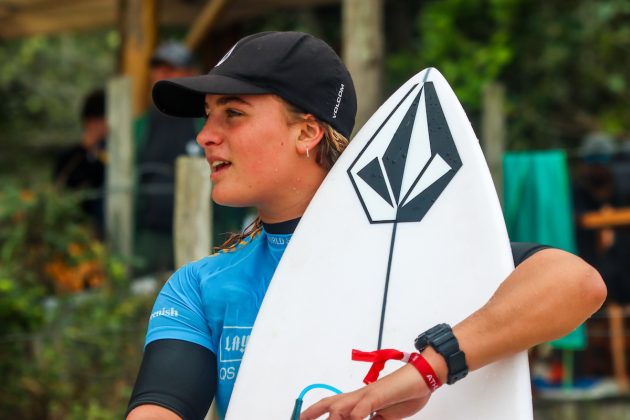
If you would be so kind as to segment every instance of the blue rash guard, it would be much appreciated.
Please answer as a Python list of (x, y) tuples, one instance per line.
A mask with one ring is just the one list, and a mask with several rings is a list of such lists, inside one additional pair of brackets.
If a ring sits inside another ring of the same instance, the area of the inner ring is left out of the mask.
[(177, 270), (165, 285), (157, 298), (150, 318), (145, 345), (159, 339), (174, 339), (192, 342), (207, 348), (216, 355), (218, 383), (215, 397), (220, 417), (225, 415), (236, 377), (255, 319), (269, 284), (279, 261), (292, 234), (273, 234), (264, 228), (261, 232), (245, 241), (232, 250), (224, 251), (188, 264)]

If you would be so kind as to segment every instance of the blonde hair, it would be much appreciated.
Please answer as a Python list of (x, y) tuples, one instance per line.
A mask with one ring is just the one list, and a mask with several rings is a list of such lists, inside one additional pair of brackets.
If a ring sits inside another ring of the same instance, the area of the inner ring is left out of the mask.
[[(318, 144), (315, 157), (316, 163), (326, 171), (330, 170), (341, 154), (345, 150), (349, 143), (348, 139), (327, 123), (317, 119), (316, 121), (324, 131), (322, 140)], [(214, 251), (229, 251), (234, 249), (240, 244), (258, 235), (262, 229), (262, 220), (258, 217), (241, 232), (231, 234), (225, 242), (220, 247), (216, 247)], [(297, 123), (305, 120), (306, 113), (283, 99), (278, 97), (285, 105), (288, 114), (287, 123), (292, 124)]]

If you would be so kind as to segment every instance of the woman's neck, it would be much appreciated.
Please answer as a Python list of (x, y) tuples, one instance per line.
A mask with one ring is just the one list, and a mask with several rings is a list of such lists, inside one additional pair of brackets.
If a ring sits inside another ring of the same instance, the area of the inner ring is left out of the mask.
[(326, 175), (325, 171), (321, 170), (308, 177), (303, 175), (294, 179), (292, 183), (286, 186), (267, 203), (257, 206), (258, 213), (262, 221), (266, 223), (278, 223), (299, 218), (303, 215)]

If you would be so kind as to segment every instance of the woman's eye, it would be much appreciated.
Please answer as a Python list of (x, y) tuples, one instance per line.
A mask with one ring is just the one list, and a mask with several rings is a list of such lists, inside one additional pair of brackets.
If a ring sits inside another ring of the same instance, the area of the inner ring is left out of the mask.
[(228, 117), (232, 117), (241, 116), (242, 114), (241, 112), (233, 109), (227, 109), (226, 112), (228, 116)]

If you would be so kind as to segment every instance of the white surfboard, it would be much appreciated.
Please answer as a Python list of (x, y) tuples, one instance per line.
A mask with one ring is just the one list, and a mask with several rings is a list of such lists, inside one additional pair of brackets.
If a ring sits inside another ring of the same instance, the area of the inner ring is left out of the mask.
[[(421, 332), (442, 321), (454, 325), (483, 305), (513, 269), (507, 233), (489, 171), (470, 123), (450, 86), (436, 69), (427, 69), (412, 78), (387, 100), (358, 133), (325, 180), (307, 209), (275, 273), (256, 321), (239, 372), (227, 415), (228, 420), (271, 419), (290, 419), (297, 396), (311, 384), (324, 383), (346, 392), (359, 388), (370, 364), (351, 361), (351, 349), (370, 351), (381, 347), (413, 352), (413, 339)], [(527, 357), (524, 353), (474, 372), (453, 386), (442, 386), (414, 419), (442, 419), (529, 420), (533, 418)], [(316, 389), (304, 396), (304, 407), (332, 394), (329, 390)], [(381, 376), (401, 366), (400, 362), (390, 361)]]

